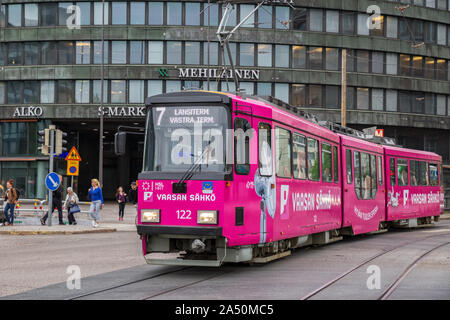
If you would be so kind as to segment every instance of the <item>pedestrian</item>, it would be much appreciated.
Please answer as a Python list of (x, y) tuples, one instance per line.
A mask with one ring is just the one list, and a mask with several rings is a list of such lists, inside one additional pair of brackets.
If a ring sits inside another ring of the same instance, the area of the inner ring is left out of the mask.
[(74, 213), (80, 212), (80, 210), (78, 204), (79, 203), (79, 199), (76, 193), (74, 193), (72, 188), (68, 186), (67, 191), (67, 193), (64, 205), (68, 213), (68, 217), (69, 225), (77, 225), (76, 218), (75, 220)]
[(104, 205), (104, 201), (99, 181), (96, 179), (92, 179), (91, 182), (92, 187), (90, 188), (88, 192), (89, 200), (91, 201), (90, 210), (90, 214), (93, 219), (92, 226), (95, 228), (99, 226), (100, 214), (100, 210)]
[[(14, 181), (15, 180), (11, 179), (7, 182), (6, 187), (7, 189), (4, 196), (4, 199), (6, 203), (4, 210), (4, 215), (6, 220), (5, 225), (13, 226), (14, 224), (14, 212), (15, 204), (16, 206), (18, 200), (16, 188), (15, 190), (14, 185)], [(8, 210), (10, 213), (10, 215), (8, 215)]]
[[(55, 208), (57, 208), (58, 212), (59, 225), (64, 225), (63, 219), (62, 206), (63, 188), (62, 183), (61, 183), (57, 189), (53, 191), (52, 196), (52, 203), (51, 214), (53, 214)], [(44, 217), (40, 219), (41, 224), (44, 225), (46, 224), (46, 220), (48, 219), (48, 212), (47, 212)], [(62, 176), (58, 175), (59, 178), (61, 182), (62, 182)]]
[(117, 200), (119, 207), (119, 221), (123, 221), (124, 211), (126, 203), (126, 198), (127, 194), (123, 192), (123, 189), (120, 185), (118, 189), (117, 188), (116, 199)]
[(128, 193), (128, 202), (133, 204), (136, 207), (137, 202), (138, 198), (138, 196), (137, 187), (135, 182), (132, 182), (131, 184), (131, 188)]

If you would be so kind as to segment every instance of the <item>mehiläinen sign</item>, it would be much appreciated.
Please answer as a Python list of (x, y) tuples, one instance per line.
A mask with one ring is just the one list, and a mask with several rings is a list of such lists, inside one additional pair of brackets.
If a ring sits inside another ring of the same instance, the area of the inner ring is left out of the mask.
[[(233, 71), (232, 69), (221, 70), (213, 68), (178, 68), (179, 72), (179, 78), (205, 78), (210, 77), (208, 78), (223, 79), (229, 79), (234, 78)], [(237, 69), (234, 71), (236, 74), (238, 79), (249, 80), (259, 80), (260, 70), (248, 69)]]

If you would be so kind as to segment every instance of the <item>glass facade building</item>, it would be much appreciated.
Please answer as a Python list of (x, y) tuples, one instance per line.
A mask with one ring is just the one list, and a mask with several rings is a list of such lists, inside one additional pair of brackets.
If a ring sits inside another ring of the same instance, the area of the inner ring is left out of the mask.
[[(106, 1), (104, 15), (101, 1), (82, 1), (72, 2), (3, 0), (1, 8), (0, 24), (0, 181), (15, 177), (28, 198), (46, 196), (40, 179), (47, 169), (47, 161), (37, 151), (36, 132), (51, 123), (69, 133), (69, 144), (78, 147), (83, 159), (76, 184), (82, 197), (90, 179), (98, 174), (98, 126), (101, 89), (104, 93), (105, 115), (105, 186), (112, 195), (117, 185), (128, 185), (136, 176), (141, 164), (142, 140), (133, 141), (130, 154), (125, 157), (116, 157), (113, 153), (112, 138), (119, 125), (143, 125), (145, 97), (160, 93), (191, 89), (230, 91), (235, 89), (232, 77), (220, 77), (229, 59), (224, 55), (215, 35), (224, 7), (222, 3), (190, 1)], [(446, 166), (450, 165), (450, 0), (405, 1), (374, 1), (366, 4), (379, 6), (380, 14), (367, 13), (365, 2), (316, 0), (312, 1), (293, 1), (292, 7), (281, 2), (263, 5), (235, 34), (230, 45), (234, 62), (239, 71), (241, 88), (250, 94), (265, 96), (270, 95), (316, 114), (320, 119), (340, 122), (342, 56), (346, 48), (348, 125), (359, 129), (376, 126), (405, 146), (435, 152), (442, 155)], [(228, 22), (229, 29), (255, 8), (255, 2), (235, 4)], [(105, 80), (102, 90), (100, 78), (100, 65), (102, 61), (101, 24), (105, 24), (104, 58)], [(64, 161), (57, 161), (59, 172), (65, 175)], [(398, 8), (409, 5), (403, 12)]]

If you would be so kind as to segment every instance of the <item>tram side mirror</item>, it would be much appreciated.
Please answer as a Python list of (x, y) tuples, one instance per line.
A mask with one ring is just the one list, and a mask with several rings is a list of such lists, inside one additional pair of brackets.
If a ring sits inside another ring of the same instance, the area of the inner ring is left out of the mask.
[(127, 133), (125, 132), (117, 132), (115, 135), (115, 139), (114, 144), (115, 154), (119, 156), (124, 155), (126, 152), (126, 137)]

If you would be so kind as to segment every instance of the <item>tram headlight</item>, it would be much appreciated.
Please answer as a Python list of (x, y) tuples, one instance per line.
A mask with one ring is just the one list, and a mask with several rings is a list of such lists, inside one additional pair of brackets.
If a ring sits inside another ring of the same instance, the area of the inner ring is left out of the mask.
[(197, 223), (200, 224), (217, 224), (218, 222), (218, 211), (212, 210), (198, 210), (197, 213)]
[(151, 209), (149, 210), (143, 210), (141, 213), (141, 221), (144, 222), (159, 223), (160, 221), (160, 210), (158, 209)]

